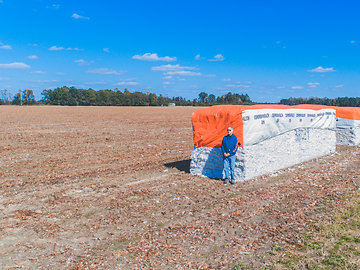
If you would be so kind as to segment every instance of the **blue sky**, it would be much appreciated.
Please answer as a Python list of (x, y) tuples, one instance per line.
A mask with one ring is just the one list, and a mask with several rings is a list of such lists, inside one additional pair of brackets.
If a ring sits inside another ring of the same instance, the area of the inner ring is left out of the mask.
[(33, 89), (37, 99), (41, 98), (41, 91), (66, 85), (81, 88), (106, 89), (127, 88), (131, 91), (151, 92), (171, 97), (180, 96), (190, 99), (196, 98), (201, 91), (221, 96), (228, 92), (247, 93), (252, 100), (259, 102), (277, 102), (283, 98), (316, 96), (320, 97), (359, 96), (360, 66), (360, 1), (315, 0), (309, 1), (274, 1), (240, 0), (208, 1), (166, 0), (160, 1), (118, 0), (90, 1), (0, 0), (0, 89), (8, 89), (12, 95), (20, 89)]

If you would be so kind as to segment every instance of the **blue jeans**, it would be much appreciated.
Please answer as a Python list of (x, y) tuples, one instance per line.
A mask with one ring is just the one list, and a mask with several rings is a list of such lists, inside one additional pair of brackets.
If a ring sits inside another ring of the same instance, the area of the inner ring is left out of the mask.
[(230, 171), (231, 177), (231, 181), (235, 181), (235, 165), (236, 155), (234, 155), (227, 157), (223, 157), (223, 162), (225, 173), (225, 178), (226, 180), (230, 180), (229, 175), (229, 169)]

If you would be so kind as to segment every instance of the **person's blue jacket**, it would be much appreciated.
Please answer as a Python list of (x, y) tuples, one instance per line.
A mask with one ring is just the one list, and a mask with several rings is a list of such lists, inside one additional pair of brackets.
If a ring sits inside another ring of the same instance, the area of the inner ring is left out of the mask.
[(231, 156), (235, 155), (238, 148), (238, 141), (237, 137), (233, 134), (229, 137), (228, 135), (224, 136), (224, 137), (221, 144), (222, 153), (230, 153), (230, 157)]

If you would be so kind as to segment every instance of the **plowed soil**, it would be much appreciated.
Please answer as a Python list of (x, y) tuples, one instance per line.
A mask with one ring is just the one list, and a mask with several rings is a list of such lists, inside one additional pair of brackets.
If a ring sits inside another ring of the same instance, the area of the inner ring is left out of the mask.
[(347, 197), (359, 192), (360, 176), (360, 147), (339, 146), (336, 153), (303, 163), (293, 167), (231, 186), (218, 181), (189, 174), (189, 159), (193, 147), (192, 138), (191, 115), (198, 108), (186, 107), (50, 107), (46, 106), (30, 107), (0, 106), (0, 269), (230, 269), (237, 265), (244, 265), (256, 269), (263, 269), (272, 258), (268, 251), (275, 245), (296, 245), (302, 232), (315, 230), (317, 223), (330, 221), (331, 213), (324, 211), (330, 205), (333, 210), (342, 205)]

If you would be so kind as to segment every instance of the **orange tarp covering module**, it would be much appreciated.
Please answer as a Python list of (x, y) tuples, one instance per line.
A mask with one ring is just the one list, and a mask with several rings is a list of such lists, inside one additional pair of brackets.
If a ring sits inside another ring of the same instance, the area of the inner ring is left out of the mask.
[(242, 112), (246, 110), (275, 109), (298, 109), (304, 109), (319, 110), (330, 107), (326, 106), (305, 104), (303, 108), (302, 104), (297, 106), (277, 105), (219, 105), (201, 109), (194, 112), (192, 116), (192, 120), (194, 136), (194, 144), (195, 148), (202, 147), (220, 147), (222, 139), (226, 134), (226, 128), (231, 125), (234, 129), (234, 133), (237, 137), (239, 142), (243, 145), (243, 121)]
[(353, 120), (360, 120), (360, 107), (331, 107), (336, 110), (336, 116), (340, 118), (348, 119)]

